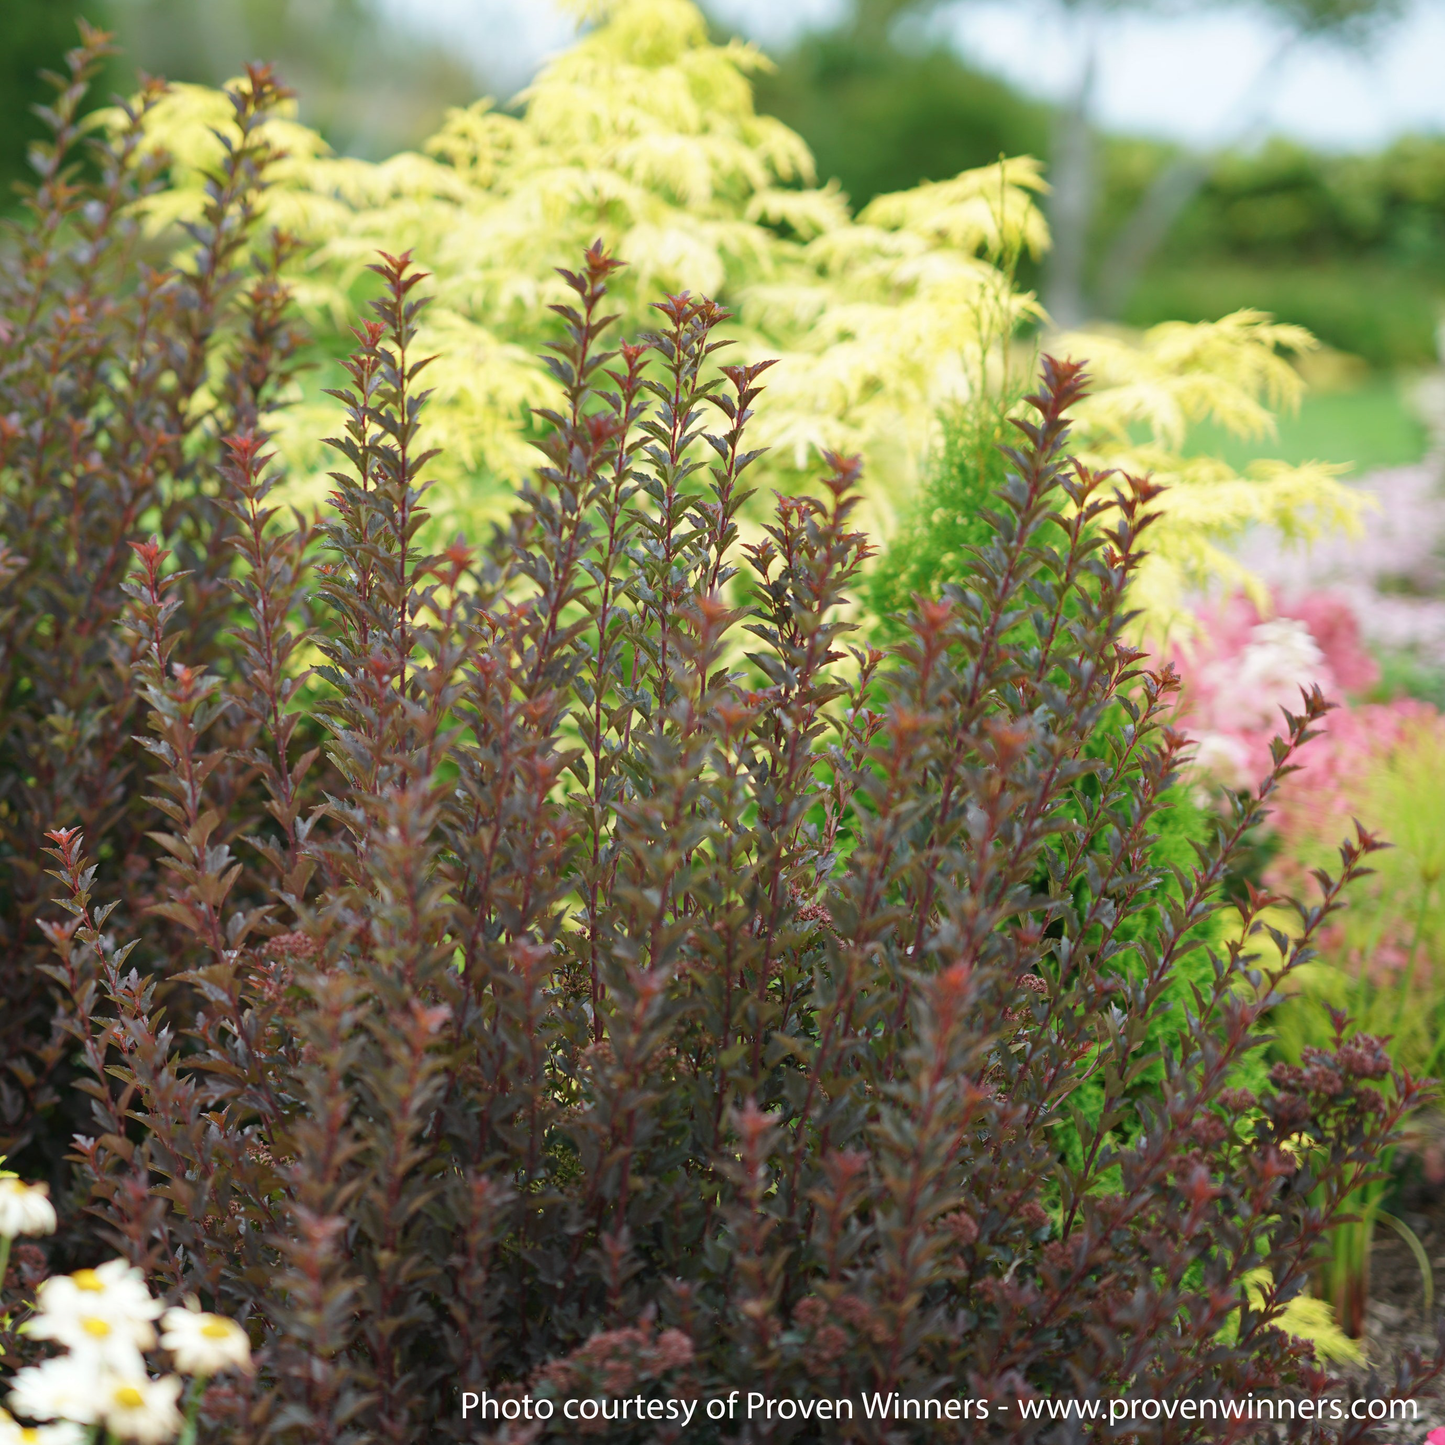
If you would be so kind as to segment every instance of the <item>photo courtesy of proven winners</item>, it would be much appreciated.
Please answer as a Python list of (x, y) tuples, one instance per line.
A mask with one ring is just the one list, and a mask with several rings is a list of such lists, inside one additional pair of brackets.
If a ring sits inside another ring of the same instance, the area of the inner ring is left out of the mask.
[(604, 0), (514, 105), (455, 108), (424, 147), (375, 162), (333, 152), (268, 63), (220, 89), (150, 80), (115, 98), (113, 38), (81, 23), (0, 242), (0, 1445), (404, 1445), (425, 1442), (1313, 1441), (1439, 1445), (1445, 1344), (1383, 1352), (1369, 1332), (1382, 1307), (1434, 1316), (1433, 1261), (1401, 1198), (1444, 1177), (1434, 1081), (1445, 1055), (1445, 728), (1428, 700), (1390, 694), (1351, 614), (1275, 595), (1239, 538), (1322, 539), (1369, 523), (1369, 500), (1330, 463), (1214, 456), (1199, 435), (1264, 436), (1301, 394), (1315, 338), (1258, 310), (1131, 331), (1054, 329), (1028, 280), (1050, 245), (1043, 164), (1020, 156), (852, 205), (797, 135), (753, 104), (761, 53), (719, 37), (689, 0)]

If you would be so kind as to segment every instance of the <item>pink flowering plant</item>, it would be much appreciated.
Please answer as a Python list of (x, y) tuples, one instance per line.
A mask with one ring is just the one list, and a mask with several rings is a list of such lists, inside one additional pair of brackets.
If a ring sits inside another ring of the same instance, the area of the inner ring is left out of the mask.
[[(1237, 594), (1198, 611), (1198, 631), (1173, 650), (1186, 682), (1179, 708), (1179, 720), (1194, 744), (1194, 768), (1213, 781), (1232, 788), (1251, 787), (1270, 765), (1270, 743), (1278, 730), (1282, 709), (1297, 708), (1302, 691), (1318, 686), (1327, 697), (1337, 700), (1363, 692), (1378, 680), (1379, 668), (1361, 643), (1354, 613), (1344, 599), (1327, 594), (1310, 594), (1287, 603), (1274, 598), (1266, 614), (1244, 596)], [(1332, 715), (1322, 728), (1332, 745), (1312, 747), (1298, 762), (1305, 775), (1275, 806), (1288, 806), (1303, 793), (1318, 796), (1326, 775), (1339, 770), (1360, 734), (1351, 730), (1358, 715), (1355, 711)], [(1366, 726), (1382, 720), (1370, 713)]]
[[(1390, 1035), (1393, 1055), (1418, 1075), (1428, 1073), (1440, 1062), (1438, 1012), (1445, 1003), (1445, 961), (1438, 941), (1445, 936), (1445, 781), (1445, 721), (1433, 706), (1407, 697), (1381, 703), (1356, 700), (1378, 680), (1378, 668), (1361, 646), (1352, 611), (1336, 596), (1306, 596), (1273, 608), (1267, 619), (1242, 597), (1203, 613), (1203, 635), (1181, 651), (1188, 681), (1179, 710), (1180, 724), (1195, 745), (1195, 776), (1229, 788), (1245, 786), (1268, 765), (1271, 718), (1315, 686), (1338, 702), (1320, 722), (1320, 739), (1301, 754), (1289, 787), (1274, 802), (1268, 822), (1269, 856), (1261, 881), (1278, 891), (1298, 890), (1331, 855), (1329, 840), (1359, 821), (1392, 845), (1374, 859), (1350, 909), (1321, 930), (1320, 958), (1295, 980), (1324, 1008), (1342, 1006)], [(1296, 1057), (1302, 1044), (1299, 1010), (1279, 1014), (1286, 1047)]]
[[(1379, 704), (1350, 699), (1376, 682), (1379, 671), (1361, 645), (1352, 609), (1336, 595), (1307, 595), (1278, 605), (1266, 619), (1242, 597), (1205, 612), (1202, 635), (1186, 650), (1189, 685), (1180, 710), (1182, 723), (1197, 745), (1197, 773), (1229, 788), (1242, 786), (1267, 763), (1269, 711), (1288, 706), (1289, 696), (1317, 686), (1342, 700), (1320, 723), (1321, 738), (1301, 755), (1298, 769), (1274, 806), (1267, 826), (1264, 886), (1281, 891), (1300, 888), (1329, 858), (1328, 840), (1356, 820), (1391, 844), (1373, 858), (1350, 907), (1319, 932), (1319, 957), (1297, 973), (1285, 998), (1270, 1012), (1278, 1051), (1290, 1066), (1303, 1065), (1337, 1039), (1341, 1017), (1387, 1040), (1391, 1059), (1420, 1079), (1437, 1073), (1445, 1053), (1445, 719), (1430, 705), (1406, 697)], [(1377, 1220), (1398, 1230), (1422, 1260), (1423, 1249), (1405, 1224), (1383, 1209), (1389, 1181), (1381, 1177), (1352, 1200), (1359, 1218), (1334, 1230), (1319, 1284), (1349, 1335), (1361, 1334), (1368, 1288), (1369, 1249)], [(1425, 1128), (1416, 1137), (1431, 1177), (1445, 1177), (1437, 1130)], [(1422, 1265), (1427, 1301), (1432, 1293), (1427, 1262)]]

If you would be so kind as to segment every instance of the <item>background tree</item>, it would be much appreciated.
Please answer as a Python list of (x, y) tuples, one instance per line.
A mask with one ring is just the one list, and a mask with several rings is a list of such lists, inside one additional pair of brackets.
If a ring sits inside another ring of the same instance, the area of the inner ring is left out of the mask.
[(1310, 41), (1361, 44), (1399, 14), (1402, 0), (1254, 0), (1256, 10), (1283, 23), (1282, 39), (1257, 72), (1237, 110), (1241, 121), (1224, 144), (1205, 154), (1181, 147), (1159, 166), (1108, 234), (1102, 263), (1092, 266), (1104, 195), (1109, 186), (1096, 113), (1097, 60), (1111, 17), (1124, 10), (1168, 10), (1175, 0), (1040, 0), (1040, 18), (1065, 29), (1077, 62), (1072, 79), (1051, 114), (959, 59), (928, 22), (960, 8), (968, 0), (855, 0), (835, 27), (806, 35), (759, 90), (760, 104), (796, 127), (816, 150), (821, 175), (836, 175), (846, 188), (867, 186), (869, 195), (931, 178), (949, 161), (977, 165), (1002, 153), (1046, 155), (1051, 190), (1045, 206), (1053, 240), (1043, 279), (1044, 305), (1058, 327), (1075, 327), (1093, 315), (1118, 316), (1128, 301), (1131, 288), (1229, 146), (1254, 137), (1263, 121), (1263, 107), (1290, 59)]
[(459, 55), (391, 20), (373, 0), (143, 0), (109, 0), (114, 23), (131, 67), (177, 81), (219, 85), (240, 74), (248, 61), (270, 61), (300, 100), (302, 116), (342, 153), (378, 158), (415, 144), (437, 126), (447, 106), (472, 100), (481, 80)]
[[(1138, 275), (1114, 315), (1131, 325), (1149, 325), (1165, 318), (1200, 321), (1250, 304), (1310, 329), (1322, 341), (1382, 371), (1429, 366), (1436, 358), (1435, 325), (1445, 290), (1445, 139), (1408, 135), (1373, 154), (1328, 155), (1282, 139), (1214, 157), (1207, 178)], [(1156, 176), (1172, 161), (1172, 151), (1152, 143), (1107, 137), (1103, 152), (1101, 218), (1132, 213)], [(1100, 225), (1094, 235), (1095, 255), (1113, 239)]]
[[(1185, 208), (1205, 184), (1223, 146), (1211, 153), (1184, 150), (1159, 172), (1134, 211), (1120, 227), (1101, 264), (1097, 296), (1101, 315), (1118, 315), (1127, 302), (1131, 288)], [(1286, 25), (1281, 41), (1258, 71), (1238, 112), (1240, 119), (1227, 143), (1233, 144), (1250, 139), (1262, 122), (1264, 106), (1289, 58), (1307, 41), (1324, 40), (1341, 44), (1363, 42), (1401, 13), (1401, 0), (1258, 0), (1260, 8)]]
[(1045, 155), (1049, 139), (1048, 107), (1023, 97), (1005, 82), (972, 68), (947, 44), (917, 27), (898, 38), (893, 23), (901, 8), (891, 0), (860, 0), (834, 27), (806, 32), (772, 70), (756, 77), (755, 92), (758, 109), (776, 116), (809, 141), (820, 177), (837, 179), (856, 210), (866, 206), (876, 195), (953, 177), (961, 171), (994, 163), (1002, 155)]

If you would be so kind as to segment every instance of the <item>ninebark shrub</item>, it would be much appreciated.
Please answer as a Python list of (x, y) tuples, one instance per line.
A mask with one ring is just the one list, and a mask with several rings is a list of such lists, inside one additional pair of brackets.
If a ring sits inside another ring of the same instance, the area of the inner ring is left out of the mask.
[[(72, 1199), (163, 1290), (244, 1319), (261, 1366), (255, 1385), (207, 1397), (206, 1438), (242, 1441), (476, 1439), (460, 1396), (888, 1396), (986, 1401), (967, 1430), (1033, 1437), (1018, 1403), (1036, 1397), (1319, 1395), (1330, 1381), (1274, 1321), (1306, 1280), (1313, 1251), (1419, 1094), (1372, 1039), (1343, 1039), (1254, 1095), (1238, 1087), (1257, 1021), (1376, 844), (1356, 838), (1275, 973), (1230, 943), (1183, 1005), (1176, 984), (1240, 847), (1327, 705), (1311, 694), (1275, 748), (1272, 770), (1186, 870), (1155, 862), (1151, 830), (1185, 744), (1164, 722), (1176, 679), (1127, 645), (1128, 595), (1156, 489), (1070, 462), (1067, 411), (1085, 392), (1079, 366), (1049, 361), (968, 581), (916, 606), (903, 644), (885, 653), (850, 637), (847, 603), (870, 549), (853, 525), (858, 467), (835, 457), (815, 496), (779, 497), (764, 535), (740, 538), (752, 419), (767, 365), (719, 365), (716, 304), (682, 294), (659, 302), (655, 333), (609, 349), (605, 253), (586, 254), (551, 362), (567, 401), (543, 418), (545, 463), (490, 543), (426, 555), (420, 276), (403, 256), (377, 265), (383, 293), (349, 363), (332, 506), (324, 523), (288, 522), (271, 503), (262, 387), (235, 393), (215, 377), (273, 377), (279, 364), (254, 338), (285, 334), (284, 290), (267, 264), (235, 287), (235, 341), (188, 311), (204, 270), (112, 279), (94, 262), (87, 200), (49, 224), (43, 196), (36, 254), (71, 256), (32, 329), (38, 381), (7, 383), (6, 515), (29, 518), (7, 572), (7, 829), (47, 814), (58, 907), (45, 907), (39, 870), (15, 869), (5, 919), (17, 1136), (42, 1156), (66, 1128), (39, 1080), (76, 1068), (91, 1114), (71, 1142)], [(935, 1427), (864, 1420), (692, 1423), (693, 1439), (906, 1439)], [(95, 367), (51, 366), (44, 348), (92, 298), (105, 323)], [(196, 350), (149, 351), (152, 291)], [(1129, 1428), (1178, 1440), (1239, 1430), (1178, 1415)], [(259, 176), (240, 173), (215, 235), (232, 244)], [(675, 1440), (667, 1423), (605, 1427), (614, 1439)], [(242, 120), (270, 83), (259, 74), (237, 102)], [(46, 1035), (35, 978), (59, 995)]]

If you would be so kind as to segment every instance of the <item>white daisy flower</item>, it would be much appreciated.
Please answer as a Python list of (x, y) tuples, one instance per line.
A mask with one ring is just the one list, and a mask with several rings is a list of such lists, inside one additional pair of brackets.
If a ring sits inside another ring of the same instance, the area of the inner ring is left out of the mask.
[(87, 1445), (91, 1433), (79, 1425), (66, 1421), (40, 1426), (25, 1426), (16, 1421), (6, 1412), (0, 1409), (0, 1445)]
[(77, 1357), (66, 1356), (46, 1360), (39, 1365), (20, 1370), (13, 1378), (8, 1404), (16, 1414), (38, 1420), (63, 1420), (85, 1425), (95, 1424), (100, 1418), (102, 1400), (101, 1385), (106, 1374), (92, 1363)]
[[(143, 1374), (145, 1367), (142, 1350), (155, 1344), (154, 1330), (144, 1321), (132, 1323), (118, 1322), (102, 1315), (90, 1314), (47, 1320), (44, 1337), (69, 1348), (72, 1358), (82, 1361), (92, 1370), (103, 1369), (120, 1376), (128, 1377)], [(25, 1328), (28, 1333), (42, 1334), (41, 1321), (37, 1320)]]
[(93, 1270), (87, 1269), (45, 1281), (37, 1292), (38, 1315), (25, 1326), (28, 1333), (37, 1338), (53, 1340), (75, 1350), (98, 1355), (123, 1372), (135, 1372), (129, 1368), (134, 1351), (153, 1348), (156, 1335), (151, 1323), (164, 1308), (149, 1295), (142, 1273), (122, 1260), (113, 1260)]
[(185, 1374), (209, 1377), (231, 1367), (250, 1373), (252, 1367), (249, 1339), (241, 1326), (231, 1319), (192, 1308), (175, 1308), (167, 1309), (161, 1320), (162, 1331), (161, 1344), (172, 1356), (178, 1369)]
[(173, 1438), (184, 1424), (177, 1405), (183, 1382), (176, 1375), (153, 1379), (142, 1375), (136, 1378), (106, 1377), (103, 1402), (103, 1419), (107, 1430), (121, 1439), (138, 1441), (145, 1445), (158, 1445)]
[(20, 1236), (52, 1234), (58, 1225), (55, 1210), (48, 1197), (48, 1186), (44, 1184), (28, 1185), (16, 1176), (8, 1173), (0, 1173), (0, 1237), (12, 1238)]

